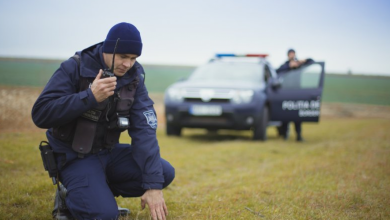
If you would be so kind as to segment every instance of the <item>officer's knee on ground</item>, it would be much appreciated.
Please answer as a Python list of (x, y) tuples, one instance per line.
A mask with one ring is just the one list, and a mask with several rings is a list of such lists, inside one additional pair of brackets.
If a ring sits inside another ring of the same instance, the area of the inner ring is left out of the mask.
[(119, 212), (117, 207), (104, 207), (104, 208), (89, 210), (90, 212), (90, 216), (86, 219), (112, 219), (114, 220), (119, 218)]
[(107, 207), (99, 207), (101, 208), (94, 207), (87, 210), (74, 210), (70, 209), (71, 212), (74, 218), (75, 217), (77, 219), (118, 219), (119, 217), (119, 212), (117, 207), (109, 206), (105, 206)]
[(96, 218), (97, 219), (114, 219), (114, 220), (119, 218), (119, 212), (117, 208), (115, 209), (105, 210), (104, 209), (105, 213), (103, 213)]

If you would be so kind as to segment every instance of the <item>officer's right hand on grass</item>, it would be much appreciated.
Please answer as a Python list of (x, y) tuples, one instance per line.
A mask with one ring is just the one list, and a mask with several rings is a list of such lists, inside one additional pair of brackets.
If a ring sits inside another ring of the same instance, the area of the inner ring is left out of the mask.
[(101, 79), (101, 77), (103, 72), (100, 68), (99, 73), (96, 77), (91, 86), (91, 90), (95, 98), (98, 103), (103, 101), (114, 94), (114, 91), (116, 87), (117, 81), (116, 83), (117, 79), (116, 77), (110, 77)]
[(153, 220), (166, 220), (166, 216), (168, 215), (168, 210), (164, 200), (162, 190), (153, 189), (147, 190), (141, 198), (141, 206), (143, 210), (147, 204), (149, 207), (151, 214)]

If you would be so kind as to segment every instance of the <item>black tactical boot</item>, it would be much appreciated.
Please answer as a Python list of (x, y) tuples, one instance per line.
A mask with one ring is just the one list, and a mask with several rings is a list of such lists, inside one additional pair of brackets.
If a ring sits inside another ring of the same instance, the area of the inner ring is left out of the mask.
[(65, 187), (61, 184), (59, 184), (60, 190), (59, 192), (57, 188), (54, 204), (54, 208), (52, 212), (53, 219), (60, 220), (74, 220), (74, 219), (67, 207), (65, 201), (67, 191)]
[(296, 141), (299, 142), (304, 142), (305, 141), (303, 137), (299, 134), (300, 135), (297, 135)]
[(118, 206), (119, 215), (122, 216), (128, 216), (130, 214), (130, 210), (126, 208), (123, 208)]

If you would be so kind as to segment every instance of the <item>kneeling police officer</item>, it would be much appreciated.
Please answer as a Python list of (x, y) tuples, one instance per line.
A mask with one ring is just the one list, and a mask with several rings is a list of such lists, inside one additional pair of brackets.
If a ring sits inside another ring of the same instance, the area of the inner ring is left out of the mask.
[[(76, 53), (73, 57), (63, 62), (59, 68), (53, 75), (33, 106), (32, 117), (35, 124), (39, 127), (48, 129), (46, 133), (51, 148), (53, 152), (58, 170), (58, 179), (63, 185), (57, 193), (54, 214), (53, 218), (62, 219), (118, 219), (120, 212), (114, 196), (131, 197), (141, 197), (141, 205), (143, 209), (148, 204), (153, 219), (165, 219), (168, 212), (163, 196), (162, 189), (166, 187), (173, 181), (175, 173), (173, 167), (161, 157), (156, 135), (157, 121), (156, 114), (144, 83), (144, 69), (136, 60), (142, 53), (142, 43), (139, 31), (134, 25), (127, 23), (119, 23), (111, 28), (104, 42), (96, 44)], [(127, 130), (132, 141), (131, 145), (119, 143), (120, 133)]]

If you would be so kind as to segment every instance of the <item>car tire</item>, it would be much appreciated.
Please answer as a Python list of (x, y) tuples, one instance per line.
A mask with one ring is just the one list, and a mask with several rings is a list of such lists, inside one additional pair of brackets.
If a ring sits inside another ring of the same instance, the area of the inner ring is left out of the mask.
[(218, 129), (207, 129), (207, 134), (210, 135), (216, 135), (218, 133)]
[(166, 132), (167, 136), (181, 136), (181, 132), (182, 128), (180, 127), (168, 124), (166, 126)]
[(265, 106), (262, 111), (260, 117), (255, 124), (253, 130), (253, 140), (257, 140), (266, 141), (267, 137), (267, 128), (269, 120), (269, 113), (268, 106)]

